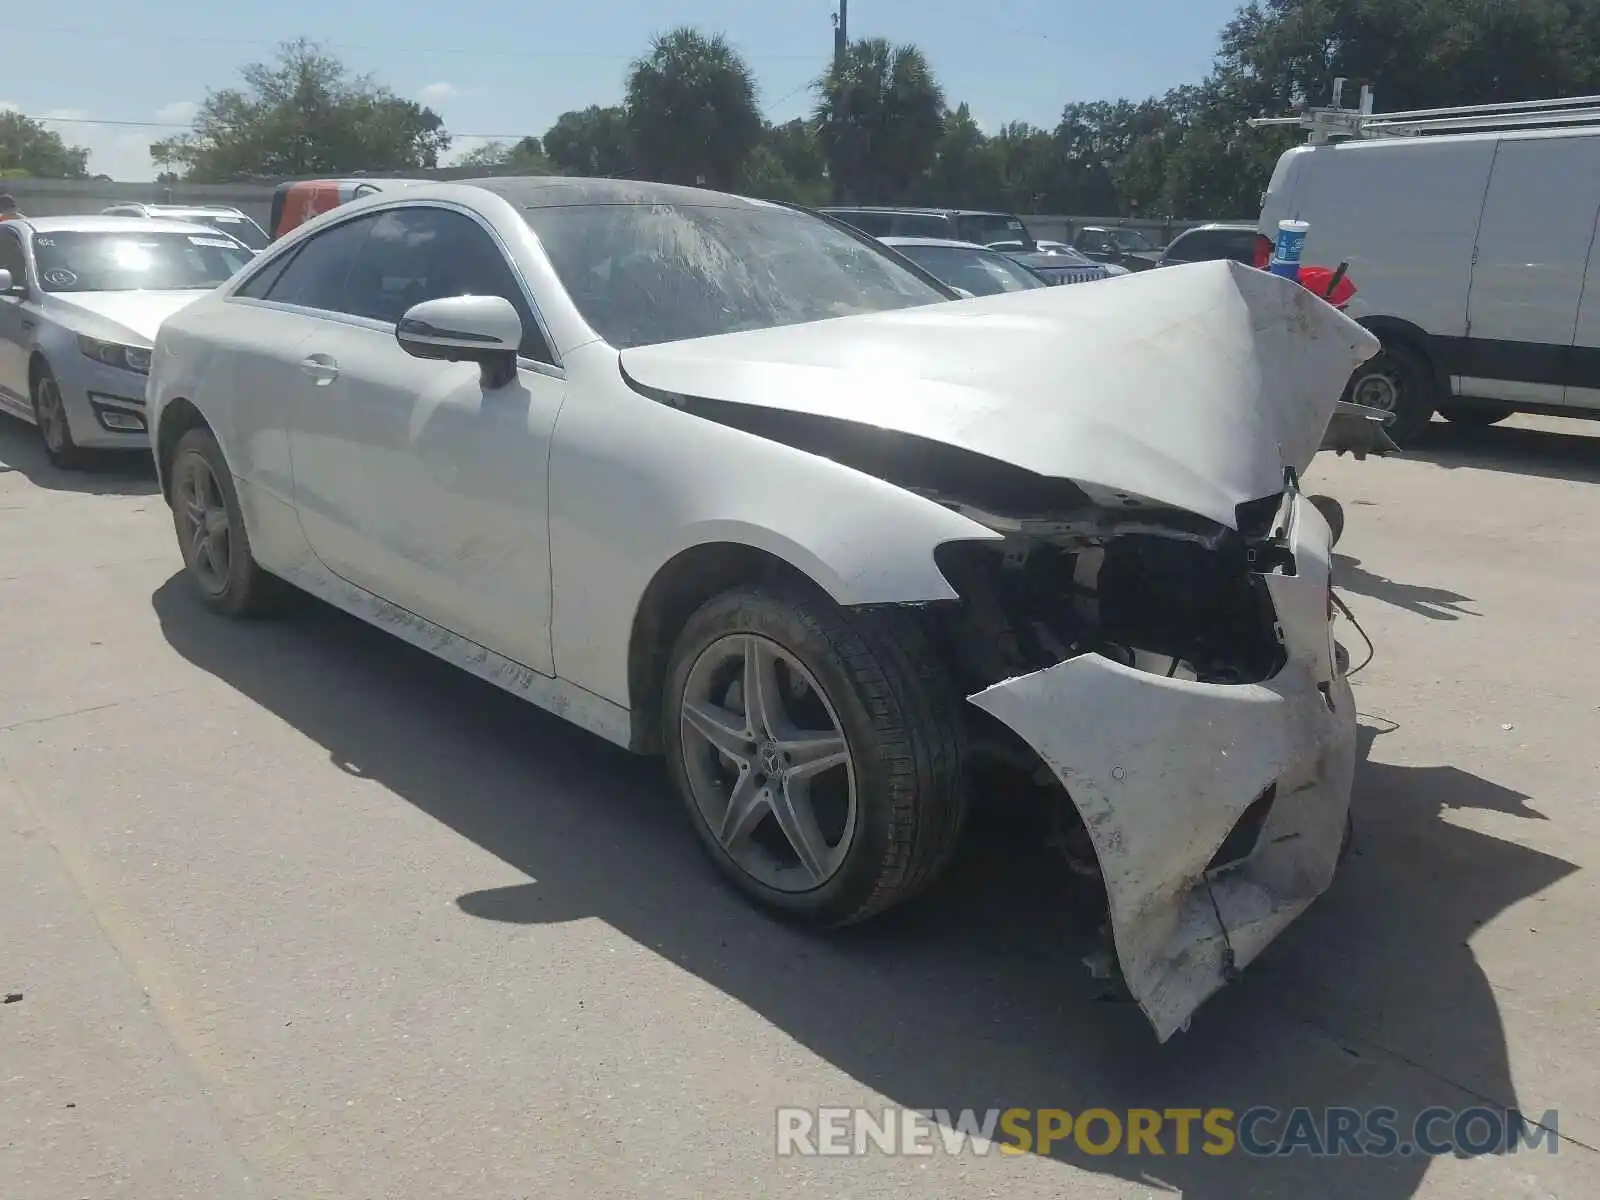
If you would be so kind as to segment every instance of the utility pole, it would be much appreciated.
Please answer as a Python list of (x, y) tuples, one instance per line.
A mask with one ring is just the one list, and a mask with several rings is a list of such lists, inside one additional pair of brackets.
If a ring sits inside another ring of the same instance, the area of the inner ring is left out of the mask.
[(848, 44), (847, 20), (848, 16), (848, 0), (838, 0), (838, 10), (834, 15), (834, 62), (836, 70), (843, 70)]

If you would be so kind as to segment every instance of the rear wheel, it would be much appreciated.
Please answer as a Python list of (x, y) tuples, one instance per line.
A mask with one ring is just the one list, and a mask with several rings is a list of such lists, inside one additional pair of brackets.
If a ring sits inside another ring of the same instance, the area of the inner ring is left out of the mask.
[(666, 681), (663, 736), (671, 772), (702, 844), (721, 871), (748, 896), (764, 906), (807, 923), (828, 926), (857, 922), (917, 894), (934, 880), (951, 859), (965, 819), (962, 728), (954, 696), (916, 630), (901, 616), (843, 611), (825, 598), (796, 589), (762, 587), (733, 590), (709, 601), (691, 618), (677, 641)]
[(41, 365), (35, 373), (32, 385), (32, 405), (36, 423), (48, 458), (53, 465), (62, 469), (79, 468), (87, 464), (88, 454), (74, 441), (64, 400), (56, 379), (48, 366)]
[(1431, 366), (1419, 353), (1403, 343), (1385, 342), (1378, 354), (1357, 368), (1350, 381), (1344, 398), (1349, 402), (1395, 414), (1386, 431), (1397, 445), (1414, 444), (1424, 432), (1431, 419), (1437, 400), (1437, 389)]
[(176, 532), (189, 578), (203, 604), (215, 612), (231, 616), (254, 616), (273, 610), (281, 599), (285, 585), (255, 563), (234, 484), (219, 444), (210, 430), (202, 426), (186, 431), (175, 449), (170, 472), (170, 499)]
[(1515, 410), (1509, 406), (1488, 401), (1468, 400), (1449, 400), (1440, 404), (1439, 413), (1453, 424), (1474, 427), (1485, 427), (1493, 425), (1512, 415)]

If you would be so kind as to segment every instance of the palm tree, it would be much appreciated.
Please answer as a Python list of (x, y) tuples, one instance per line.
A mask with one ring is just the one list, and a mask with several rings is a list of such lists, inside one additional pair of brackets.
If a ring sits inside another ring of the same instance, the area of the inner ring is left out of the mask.
[(842, 58), (819, 83), (820, 99), (816, 109), (820, 140), (838, 199), (885, 202), (903, 199), (934, 164), (945, 120), (945, 97), (921, 51), (911, 44), (892, 47), (884, 38), (851, 42)]
[(721, 35), (706, 35), (691, 27), (681, 27), (652, 39), (650, 54), (632, 64), (624, 107), (632, 155), (642, 177), (725, 189), (735, 186), (749, 157), (760, 142), (765, 126), (757, 104), (754, 77), (748, 65)]

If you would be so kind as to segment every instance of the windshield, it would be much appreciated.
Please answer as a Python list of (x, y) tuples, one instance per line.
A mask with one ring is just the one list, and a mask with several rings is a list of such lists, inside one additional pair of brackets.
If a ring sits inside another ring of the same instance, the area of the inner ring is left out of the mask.
[(777, 206), (759, 205), (721, 207), (617, 203), (533, 208), (524, 213), (572, 300), (588, 324), (608, 343), (619, 349), (946, 301), (950, 297), (886, 254), (815, 216)]
[(192, 223), (206, 225), (219, 230), (243, 243), (253, 251), (265, 248), (270, 240), (262, 229), (248, 217), (236, 214), (194, 213), (175, 218)]
[(1023, 266), (1001, 254), (978, 248), (969, 249), (943, 246), (901, 245), (894, 247), (948, 285), (961, 288), (975, 296), (984, 296), (1048, 286), (1046, 282)]
[(169, 232), (107, 232), (67, 231), (36, 234), (33, 241), (38, 276), (43, 289), (50, 292), (81, 292), (210, 289), (224, 282), (253, 258), (248, 250), (229, 237)]

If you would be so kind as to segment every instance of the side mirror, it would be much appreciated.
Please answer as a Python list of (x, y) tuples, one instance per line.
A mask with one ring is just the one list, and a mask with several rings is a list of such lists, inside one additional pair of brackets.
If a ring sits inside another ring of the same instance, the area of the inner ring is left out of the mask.
[(515, 378), (517, 353), (523, 337), (522, 323), (513, 305), (501, 296), (456, 296), (425, 301), (408, 309), (394, 328), (397, 342), (405, 352), (420, 359), (475, 362), (481, 365), (485, 388), (503, 387)]
[(13, 294), (21, 291), (21, 285), (14, 280), (10, 271), (6, 269), (0, 269), (0, 294)]

